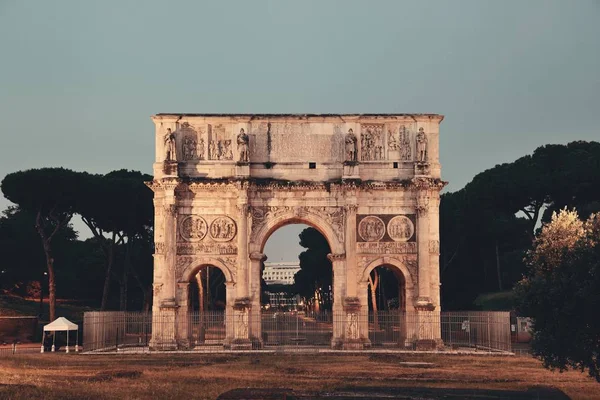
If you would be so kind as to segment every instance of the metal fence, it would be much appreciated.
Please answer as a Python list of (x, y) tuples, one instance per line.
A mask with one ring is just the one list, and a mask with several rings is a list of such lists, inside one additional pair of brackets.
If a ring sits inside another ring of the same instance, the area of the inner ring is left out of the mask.
[[(365, 347), (404, 350), (458, 350), (511, 351), (510, 318), (508, 312), (417, 312), (383, 311), (375, 313), (358, 313), (349, 318), (347, 313), (262, 312), (246, 321), (246, 327), (250, 332), (250, 337), (257, 336), (252, 339), (251, 349), (298, 349), (310, 347), (328, 348), (333, 346), (336, 338), (351, 336), (353, 328)], [(221, 351), (234, 341), (239, 320), (233, 313), (219, 312), (192, 312), (181, 315), (157, 313), (113, 312), (87, 312), (84, 316), (83, 345), (84, 351), (148, 351), (152, 349), (173, 349), (173, 341), (177, 342), (176, 348), (197, 351)], [(153, 340), (152, 329), (160, 333)], [(172, 338), (169, 343), (160, 338)]]

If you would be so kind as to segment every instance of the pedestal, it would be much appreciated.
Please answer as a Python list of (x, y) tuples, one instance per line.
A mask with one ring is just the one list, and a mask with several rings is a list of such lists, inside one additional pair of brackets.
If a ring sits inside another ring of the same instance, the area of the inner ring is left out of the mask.
[(178, 175), (178, 162), (176, 161), (164, 161), (163, 166), (163, 172), (165, 177), (177, 177)]
[(236, 177), (249, 177), (250, 175), (250, 168), (249, 163), (245, 163), (238, 162), (236, 165), (235, 171)]
[(345, 318), (344, 325), (344, 332), (342, 345), (341, 347), (346, 350), (359, 350), (371, 347), (371, 343), (368, 337), (368, 309), (366, 316), (367, 320), (365, 320), (365, 313), (358, 297), (346, 297), (344, 300), (343, 314)]
[(177, 350), (176, 331), (176, 315), (178, 307), (174, 303), (174, 298), (171, 303), (170, 299), (163, 302), (159, 307), (158, 312), (153, 312), (152, 323), (152, 337), (148, 346), (153, 350)]
[(441, 327), (440, 314), (439, 310), (434, 310), (433, 306), (431, 305), (427, 307), (417, 307), (413, 324), (414, 345), (415, 350), (426, 351), (436, 350), (444, 346), (441, 337)]
[(430, 166), (428, 162), (420, 162), (418, 161), (414, 163), (414, 173), (415, 177), (426, 177), (430, 175)]
[(357, 162), (351, 161), (347, 161), (344, 163), (343, 170), (343, 175), (342, 179), (360, 179), (359, 168), (359, 163)]
[(233, 310), (234, 318), (234, 337), (230, 344), (230, 348), (233, 350), (252, 350), (252, 343), (250, 339), (250, 334), (249, 330), (250, 324), (249, 318), (250, 316), (251, 300), (248, 298), (240, 298), (235, 301)]

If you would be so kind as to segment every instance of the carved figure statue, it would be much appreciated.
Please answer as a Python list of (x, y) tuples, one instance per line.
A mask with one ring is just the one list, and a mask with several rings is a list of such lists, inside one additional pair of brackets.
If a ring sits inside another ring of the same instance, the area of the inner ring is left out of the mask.
[(394, 151), (398, 150), (399, 146), (398, 145), (398, 141), (396, 140), (394, 132), (390, 130), (388, 130), (388, 146), (389, 150)]
[(224, 152), (223, 146), (223, 142), (222, 140), (218, 140), (217, 143), (217, 155), (216, 159), (220, 160), (223, 158)]
[(216, 149), (216, 145), (215, 140), (211, 140), (209, 144), (209, 150), (208, 157), (210, 160), (214, 160), (217, 158)]
[(416, 138), (417, 156), (417, 160), (421, 162), (423, 162), (427, 161), (427, 138), (423, 128), (421, 127), (418, 132)]
[(243, 127), (237, 137), (237, 141), (239, 157), (239, 162), (245, 162), (243, 163), (249, 162), (249, 151), (248, 153), (249, 145), (249, 136), (245, 132)]
[(346, 161), (357, 161), (357, 139), (352, 129), (349, 129), (345, 139), (346, 155)]
[(401, 159), (404, 161), (410, 161), (412, 158), (411, 151), (411, 147), (409, 133), (404, 125), (401, 129)]
[(199, 141), (198, 148), (198, 157), (200, 160), (204, 160), (205, 153), (204, 144), (204, 139), (201, 138)]
[(222, 158), (226, 160), (232, 160), (233, 158), (233, 154), (231, 146), (231, 140), (224, 140), (223, 143), (223, 151)]
[(165, 161), (177, 161), (176, 147), (175, 136), (172, 132), (170, 128), (167, 128), (167, 132), (164, 137), (165, 151)]

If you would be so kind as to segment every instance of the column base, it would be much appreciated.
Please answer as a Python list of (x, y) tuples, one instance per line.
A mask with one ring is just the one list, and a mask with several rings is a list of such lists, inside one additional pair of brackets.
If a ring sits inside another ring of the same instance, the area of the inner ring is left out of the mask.
[(343, 341), (341, 348), (344, 350), (362, 350), (366, 349), (371, 348), (371, 344), (370, 340), (362, 338), (358, 339), (347, 339)]
[(415, 305), (415, 310), (418, 311), (434, 311), (435, 307), (432, 303), (429, 297), (419, 297), (416, 302)]
[(233, 339), (228, 345), (229, 349), (234, 350), (252, 350), (253, 346), (251, 341), (249, 340), (251, 339)]

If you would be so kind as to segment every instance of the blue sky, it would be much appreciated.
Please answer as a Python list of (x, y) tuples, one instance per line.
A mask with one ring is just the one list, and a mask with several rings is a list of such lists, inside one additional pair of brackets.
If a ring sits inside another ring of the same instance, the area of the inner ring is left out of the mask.
[[(441, 126), (440, 151), (444, 178), (450, 182), (449, 190), (461, 189), (476, 173), (502, 162), (509, 162), (546, 143), (566, 143), (573, 140), (600, 140), (597, 117), (600, 110), (600, 2), (595, 0), (413, 1), (168, 1), (41, 1), (0, 0), (0, 116), (2, 135), (0, 150), (0, 179), (12, 171), (36, 167), (57, 166), (100, 173), (122, 168), (151, 172), (153, 157), (153, 127), (149, 117), (158, 112), (279, 113), (365, 113), (369, 112), (438, 113), (447, 116)], [(272, 236), (274, 261), (296, 252), (297, 232), (291, 227)], [(10, 204), (0, 199), (0, 210)]]

